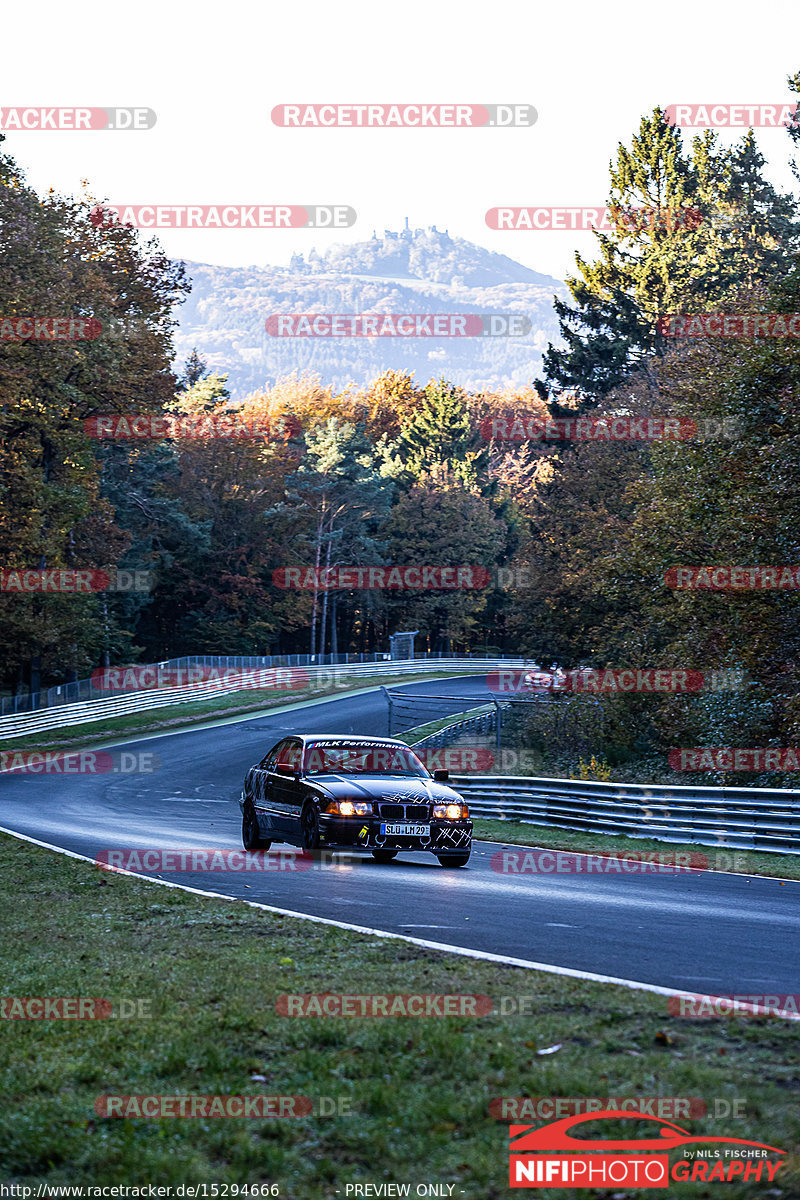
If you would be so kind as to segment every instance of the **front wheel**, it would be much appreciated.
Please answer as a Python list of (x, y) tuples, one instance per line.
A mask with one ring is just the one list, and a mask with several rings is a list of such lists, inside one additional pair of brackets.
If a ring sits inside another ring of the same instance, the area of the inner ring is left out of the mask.
[(379, 863), (388, 863), (394, 860), (399, 852), (398, 849), (392, 849), (376, 848), (371, 851), (373, 858)]
[(454, 854), (437, 854), (440, 864), (444, 867), (463, 867), (468, 863), (471, 851)]
[(244, 849), (250, 851), (271, 849), (272, 841), (262, 840), (254, 808), (251, 803), (246, 803), (243, 811), (242, 828), (242, 841)]
[(307, 801), (303, 808), (301, 816), (301, 824), (302, 846), (303, 850), (315, 850), (319, 848), (320, 844), (319, 815), (313, 802)]

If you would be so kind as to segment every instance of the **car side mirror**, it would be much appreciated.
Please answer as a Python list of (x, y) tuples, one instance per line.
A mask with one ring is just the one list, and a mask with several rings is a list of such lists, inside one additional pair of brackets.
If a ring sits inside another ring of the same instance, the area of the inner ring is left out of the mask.
[(449, 769), (435, 769), (433, 773), (434, 781), (441, 782), (448, 782), (450, 777)]
[(278, 774), (292, 778), (299, 778), (299, 769), (287, 763), (277, 763), (275, 769)]

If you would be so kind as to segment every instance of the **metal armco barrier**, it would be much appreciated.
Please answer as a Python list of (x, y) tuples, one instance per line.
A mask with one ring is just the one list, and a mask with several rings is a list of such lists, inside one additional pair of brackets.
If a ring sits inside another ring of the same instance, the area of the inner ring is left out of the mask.
[[(105, 699), (90, 700), (31, 712), (0, 717), (0, 738), (4, 739), (111, 718), (152, 709), (229, 695), (252, 687), (252, 676), (242, 674), (225, 681), (223, 685), (215, 681), (193, 684), (180, 688), (147, 689)], [(424, 660), (384, 661), (369, 663), (299, 668), (308, 672), (311, 686), (330, 686), (341, 678), (369, 680), (370, 676), (434, 672), (484, 673), (502, 666), (518, 669), (528, 665), (521, 660), (428, 659)], [(266, 687), (295, 668), (277, 668), (258, 672)], [(291, 703), (291, 695), (283, 698), (282, 703)], [(303, 694), (297, 689), (298, 699)]]
[[(180, 670), (200, 666), (239, 672), (285, 668), (314, 668), (410, 661), (402, 657), (395, 659), (387, 652), (348, 652), (337, 654), (292, 654), (259, 656), (203, 655), (189, 655), (149, 664), (137, 664), (162, 669), (176, 668)], [(97, 687), (92, 677), (54, 685), (43, 690), (0, 697), (0, 717), (104, 698), (103, 688)], [(423, 652), (410, 657), (417, 662), (480, 660), (481, 656), (470, 653), (450, 654)], [(502, 654), (490, 660), (497, 666), (514, 666), (520, 662), (516, 656), (506, 657)], [(532, 660), (524, 660), (523, 666), (535, 669)]]
[(523, 777), (450, 776), (453, 786), (464, 795), (474, 816), (587, 832), (780, 853), (800, 854), (800, 790), (647, 785)]

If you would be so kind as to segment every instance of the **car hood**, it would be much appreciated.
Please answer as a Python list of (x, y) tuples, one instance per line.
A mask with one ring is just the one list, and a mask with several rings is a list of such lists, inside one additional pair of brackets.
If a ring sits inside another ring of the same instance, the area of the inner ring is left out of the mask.
[(461, 796), (453, 788), (429, 779), (417, 778), (402, 778), (386, 776), (360, 776), (332, 774), (309, 777), (308, 782), (338, 799), (349, 798), (417, 803), (445, 803), (462, 802)]

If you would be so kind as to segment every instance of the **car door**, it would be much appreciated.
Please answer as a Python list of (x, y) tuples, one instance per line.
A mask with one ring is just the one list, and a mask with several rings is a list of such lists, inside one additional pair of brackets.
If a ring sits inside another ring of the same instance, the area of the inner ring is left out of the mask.
[(266, 773), (267, 802), (276, 826), (284, 835), (283, 839), (299, 844), (300, 834), (299, 812), (302, 789), (300, 783), (291, 776), (277, 769), (279, 767), (297, 769), (301, 765), (302, 743), (298, 738), (287, 738), (280, 743)]
[(262, 833), (267, 836), (278, 833), (282, 827), (276, 821), (276, 812), (270, 798), (269, 780), (271, 773), (274, 769), (280, 748), (283, 743), (278, 743), (250, 773), (249, 789)]

